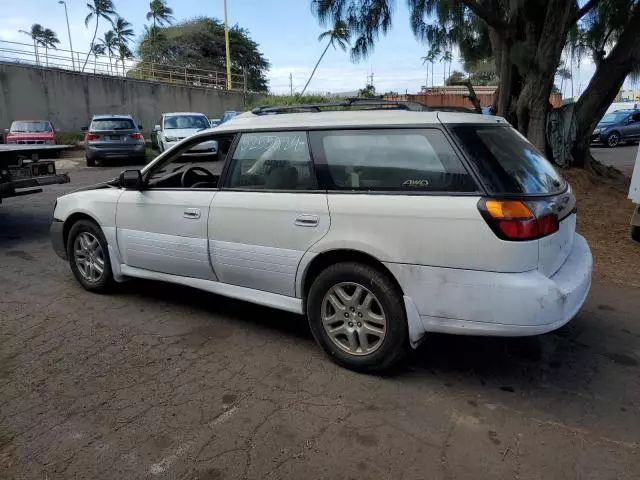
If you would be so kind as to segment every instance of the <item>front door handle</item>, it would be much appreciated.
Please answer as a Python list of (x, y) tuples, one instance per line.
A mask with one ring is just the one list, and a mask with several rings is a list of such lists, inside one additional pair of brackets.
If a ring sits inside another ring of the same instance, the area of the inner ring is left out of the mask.
[(184, 210), (183, 217), (189, 219), (198, 219), (201, 217), (201, 213), (200, 209), (196, 208), (188, 208)]
[(313, 227), (318, 226), (319, 222), (319, 217), (316, 215), (306, 214), (302, 214), (296, 217), (294, 224), (298, 226), (309, 227)]

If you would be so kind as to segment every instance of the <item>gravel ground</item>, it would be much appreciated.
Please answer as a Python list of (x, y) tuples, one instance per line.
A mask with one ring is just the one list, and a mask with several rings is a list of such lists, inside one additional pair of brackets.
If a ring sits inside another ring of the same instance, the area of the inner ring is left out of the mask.
[(48, 243), (47, 230), (55, 197), (65, 191), (115, 176), (121, 168), (70, 169), (72, 184), (47, 188), (43, 194), (8, 200), (0, 206), (0, 479), (72, 479), (155, 478), (178, 479), (284, 478), (451, 479), (640, 479), (640, 290), (614, 284), (597, 277), (587, 304), (572, 323), (555, 333), (533, 338), (501, 339), (431, 335), (404, 365), (386, 376), (366, 376), (342, 369), (329, 362), (314, 343), (303, 318), (172, 285), (131, 280), (110, 296), (89, 294), (74, 281), (67, 265), (55, 256)]

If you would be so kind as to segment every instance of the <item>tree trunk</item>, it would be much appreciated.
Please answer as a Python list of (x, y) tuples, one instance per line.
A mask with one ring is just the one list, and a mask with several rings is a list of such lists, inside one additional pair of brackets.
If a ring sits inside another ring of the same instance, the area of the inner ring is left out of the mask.
[(637, 4), (631, 14), (630, 21), (613, 49), (597, 68), (587, 87), (580, 97), (576, 105), (576, 121), (577, 131), (576, 140), (572, 149), (573, 165), (581, 167), (587, 166), (589, 155), (589, 144), (590, 136), (597, 123), (601, 119), (609, 105), (613, 102), (628, 75), (640, 62), (640, 51), (637, 47), (640, 42), (640, 4)]
[(82, 68), (81, 71), (84, 72), (86, 66), (92, 50), (94, 45), (97, 34), (98, 27), (99, 21), (99, 17), (100, 16), (96, 15), (96, 26), (94, 31), (94, 35), (90, 46), (89, 52), (86, 57)]
[(305, 85), (301, 93), (302, 96), (306, 90), (316, 71), (320, 63), (327, 51), (331, 44), (331, 41), (329, 41), (325, 49), (318, 60), (311, 74), (309, 79)]

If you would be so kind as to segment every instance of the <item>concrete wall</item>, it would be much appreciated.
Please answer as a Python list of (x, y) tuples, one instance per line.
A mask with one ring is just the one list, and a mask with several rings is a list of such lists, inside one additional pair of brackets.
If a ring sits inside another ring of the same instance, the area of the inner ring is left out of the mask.
[[(0, 64), (0, 129), (8, 128), (12, 120), (20, 119), (50, 119), (57, 131), (64, 132), (78, 131), (87, 124), (93, 114), (131, 114), (143, 125), (144, 131), (148, 134), (164, 112), (179, 111), (190, 111), (201, 112), (211, 117), (219, 118), (225, 110), (244, 110), (245, 95), (241, 93), (165, 84), (136, 80), (17, 65)], [(250, 93), (245, 102), (253, 100)]]

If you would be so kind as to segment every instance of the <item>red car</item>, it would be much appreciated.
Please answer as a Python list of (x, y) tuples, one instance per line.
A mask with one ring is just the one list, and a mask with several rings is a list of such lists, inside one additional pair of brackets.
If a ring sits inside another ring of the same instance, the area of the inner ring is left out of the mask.
[(5, 130), (5, 140), (7, 144), (43, 144), (54, 145), (56, 142), (56, 133), (50, 121), (46, 120), (19, 120), (12, 123), (10, 129)]

